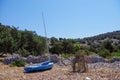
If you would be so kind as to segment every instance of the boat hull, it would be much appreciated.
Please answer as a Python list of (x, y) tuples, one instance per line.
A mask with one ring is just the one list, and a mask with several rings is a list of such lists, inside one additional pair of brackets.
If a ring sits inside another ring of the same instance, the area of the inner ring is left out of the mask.
[(46, 62), (41, 63), (36, 65), (28, 66), (24, 68), (25, 72), (31, 72), (38, 71), (42, 71), (52, 69), (53, 65), (53, 62), (46, 61)]

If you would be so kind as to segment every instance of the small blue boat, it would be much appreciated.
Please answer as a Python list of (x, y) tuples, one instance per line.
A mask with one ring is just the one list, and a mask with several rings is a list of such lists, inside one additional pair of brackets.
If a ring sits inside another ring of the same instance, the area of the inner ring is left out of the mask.
[(53, 62), (47, 61), (45, 62), (43, 62), (39, 64), (28, 66), (24, 68), (25, 72), (31, 72), (38, 71), (42, 71), (52, 69), (53, 65)]
[[(53, 65), (53, 62), (50, 62), (50, 54), (48, 58), (49, 60), (45, 62), (43, 62), (39, 64), (28, 66), (23, 69), (27, 72), (41, 71), (52, 69)], [(46, 30), (44, 16), (42, 12), (43, 21), (45, 33), (46, 39), (46, 45), (47, 47), (46, 46), (48, 55), (49, 53), (49, 49), (48, 45), (49, 45), (47, 42), (48, 42), (47, 39), (47, 35)]]

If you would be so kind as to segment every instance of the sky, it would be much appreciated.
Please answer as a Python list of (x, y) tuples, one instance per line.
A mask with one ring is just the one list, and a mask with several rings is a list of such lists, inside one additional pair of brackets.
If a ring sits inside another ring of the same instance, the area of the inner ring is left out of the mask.
[(26, 29), (32, 31), (36, 31), (37, 34), (41, 36), (45, 36), (44, 28), (43, 23), (42, 16), (42, 12), (44, 13), (45, 25), (46, 25), (47, 37), (66, 38), (81, 38), (93, 36), (100, 34), (107, 33), (105, 32), (110, 32), (118, 30), (120, 30), (120, 0), (0, 0), (0, 23), (5, 24), (3, 25), (8, 25), (12, 26), (19, 27), (19, 30), (24, 30)]

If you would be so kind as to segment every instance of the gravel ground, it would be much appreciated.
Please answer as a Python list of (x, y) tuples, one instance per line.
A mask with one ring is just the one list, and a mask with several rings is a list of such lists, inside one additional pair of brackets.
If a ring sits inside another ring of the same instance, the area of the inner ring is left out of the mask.
[(24, 68), (22, 67), (10, 67), (7, 65), (3, 65), (5, 64), (0, 63), (0, 80), (120, 80), (120, 62), (109, 63), (105, 63), (101, 62), (100, 63), (88, 64), (89, 71), (86, 73), (73, 73), (72, 70), (71, 66), (60, 66), (56, 64), (54, 66), (51, 70), (49, 70), (41, 72), (28, 73), (24, 73)]

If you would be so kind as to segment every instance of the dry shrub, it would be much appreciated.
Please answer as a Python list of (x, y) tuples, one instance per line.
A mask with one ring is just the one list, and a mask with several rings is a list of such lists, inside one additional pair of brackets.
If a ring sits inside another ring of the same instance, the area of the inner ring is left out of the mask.
[(80, 72), (81, 73), (89, 71), (88, 70), (87, 64), (86, 61), (86, 57), (85, 56), (86, 52), (82, 50), (81, 50), (77, 52), (74, 59), (73, 58), (72, 64), (73, 72)]

